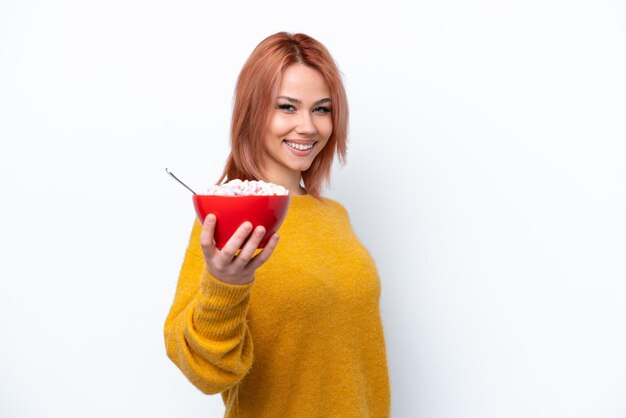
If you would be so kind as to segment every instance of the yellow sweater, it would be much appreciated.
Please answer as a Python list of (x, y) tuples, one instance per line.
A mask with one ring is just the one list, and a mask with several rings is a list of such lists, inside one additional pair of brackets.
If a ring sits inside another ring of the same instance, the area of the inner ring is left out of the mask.
[(380, 418), (389, 417), (390, 399), (385, 347), (379, 308), (380, 284), (375, 265), (371, 257), (355, 236), (344, 208), (332, 199), (319, 200), (307, 195), (292, 197), (288, 213), (279, 231), (280, 241), (270, 259), (258, 269), (253, 282), (242, 286), (226, 284), (208, 274), (199, 243), (201, 223), (195, 222), (181, 271), (174, 301), (166, 321), (164, 331), (167, 354), (194, 385), (207, 394), (221, 393), (226, 407), (225, 418), (253, 418)]

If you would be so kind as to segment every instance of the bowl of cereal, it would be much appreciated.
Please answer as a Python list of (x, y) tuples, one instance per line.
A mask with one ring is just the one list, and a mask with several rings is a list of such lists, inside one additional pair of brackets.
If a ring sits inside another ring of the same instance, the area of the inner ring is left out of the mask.
[(211, 213), (215, 215), (216, 221), (214, 236), (216, 248), (221, 249), (241, 224), (247, 221), (251, 223), (254, 227), (263, 226), (266, 232), (258, 247), (263, 249), (273, 234), (277, 232), (287, 213), (290, 201), (287, 189), (282, 186), (262, 181), (235, 179), (220, 185), (213, 186), (204, 194), (193, 194), (193, 203), (198, 219), (202, 223), (207, 215)]

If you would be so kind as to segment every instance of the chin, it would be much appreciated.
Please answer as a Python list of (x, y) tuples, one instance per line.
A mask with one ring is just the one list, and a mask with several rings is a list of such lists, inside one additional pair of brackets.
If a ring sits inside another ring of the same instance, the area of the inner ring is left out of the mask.
[(311, 167), (312, 163), (311, 161), (310, 163), (306, 164), (300, 164), (292, 165), (291, 168), (292, 170), (302, 172), (306, 171)]

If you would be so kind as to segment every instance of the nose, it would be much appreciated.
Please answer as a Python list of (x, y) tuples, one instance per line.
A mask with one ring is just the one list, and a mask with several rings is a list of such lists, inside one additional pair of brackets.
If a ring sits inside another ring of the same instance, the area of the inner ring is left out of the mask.
[(307, 112), (303, 112), (300, 116), (297, 122), (296, 129), (295, 128), (296, 133), (303, 135), (315, 135), (317, 132), (317, 128), (315, 124), (311, 113)]

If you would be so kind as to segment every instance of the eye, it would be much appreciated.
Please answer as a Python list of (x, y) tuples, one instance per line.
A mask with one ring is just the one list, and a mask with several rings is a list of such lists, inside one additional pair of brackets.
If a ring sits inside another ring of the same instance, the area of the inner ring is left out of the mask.
[(292, 104), (284, 103), (280, 103), (282, 104), (278, 104), (277, 107), (278, 109), (283, 110), (289, 112), (295, 112), (296, 110), (296, 109)]
[(326, 114), (331, 112), (331, 108), (329, 107), (324, 106), (320, 106), (314, 109), (314, 111), (315, 113)]

